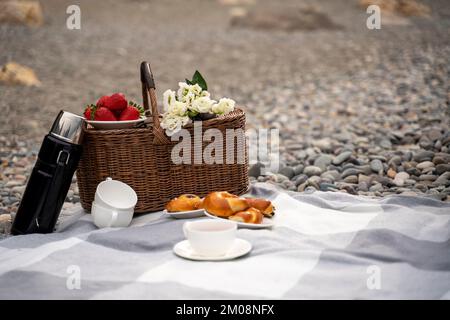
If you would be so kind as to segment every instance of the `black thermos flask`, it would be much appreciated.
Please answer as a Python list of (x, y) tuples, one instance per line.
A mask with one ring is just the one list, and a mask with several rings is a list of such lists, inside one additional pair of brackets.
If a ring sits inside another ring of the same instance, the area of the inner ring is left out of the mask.
[(34, 233), (49, 233), (53, 232), (55, 226), (67, 194), (70, 187), (73, 175), (76, 169), (82, 153), (82, 138), (85, 122), (83, 118), (74, 114), (64, 111), (60, 111), (49, 133), (45, 136), (40, 149), (36, 163), (30, 176), (11, 229), (11, 234), (16, 235)]

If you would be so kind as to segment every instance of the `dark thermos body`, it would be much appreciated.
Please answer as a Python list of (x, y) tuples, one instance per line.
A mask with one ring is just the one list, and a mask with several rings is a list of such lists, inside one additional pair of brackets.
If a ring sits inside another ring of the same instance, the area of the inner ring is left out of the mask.
[(81, 143), (84, 120), (80, 117), (67, 112), (61, 111), (55, 121), (49, 134), (46, 135), (42, 143), (36, 163), (29, 178), (28, 182), (10, 232), (14, 235), (34, 233), (49, 233), (53, 232), (55, 226), (72, 181), (73, 177), (82, 153), (82, 147)]

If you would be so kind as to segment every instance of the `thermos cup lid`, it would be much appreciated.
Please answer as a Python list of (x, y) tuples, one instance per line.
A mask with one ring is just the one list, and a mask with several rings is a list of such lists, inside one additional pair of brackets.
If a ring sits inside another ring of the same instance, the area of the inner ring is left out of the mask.
[(83, 132), (84, 127), (85, 129), (86, 123), (83, 117), (76, 115), (72, 113), (61, 110), (58, 115), (54, 122), (50, 131), (50, 135), (51, 134), (62, 139), (71, 143), (78, 144), (82, 144)]

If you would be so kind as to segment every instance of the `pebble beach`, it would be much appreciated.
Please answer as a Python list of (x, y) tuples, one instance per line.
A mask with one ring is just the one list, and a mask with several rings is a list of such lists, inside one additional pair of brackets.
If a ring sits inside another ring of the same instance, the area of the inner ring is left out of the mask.
[[(159, 95), (199, 69), (207, 80), (212, 95), (231, 97), (247, 112), (247, 128), (278, 128), (280, 133), (280, 169), (278, 173), (262, 176), (259, 162), (249, 167), (250, 182), (268, 182), (290, 191), (310, 193), (319, 191), (340, 192), (371, 197), (386, 197), (397, 194), (432, 198), (441, 201), (450, 201), (450, 60), (450, 4), (445, 1), (421, 1), (431, 9), (430, 17), (390, 17), (380, 30), (369, 30), (366, 26), (367, 13), (354, 1), (328, 0), (315, 4), (316, 9), (334, 21), (334, 28), (284, 30), (275, 26), (270, 29), (232, 24), (233, 17), (273, 5), (272, 1), (191, 1), (171, 0), (162, 2), (146, 1), (79, 1), (83, 16), (82, 30), (66, 30), (65, 24), (67, 1), (42, 1), (45, 23), (39, 28), (0, 24), (0, 42), (9, 44), (0, 51), (0, 65), (13, 60), (33, 68), (42, 83), (40, 87), (0, 86), (0, 238), (7, 234), (24, 190), (42, 140), (60, 109), (81, 114), (85, 106), (104, 94), (121, 91), (141, 102), (138, 66), (141, 60), (151, 61)], [(75, 177), (63, 208), (75, 207), (80, 201)], [(276, 10), (291, 10), (304, 2), (287, 0)]]

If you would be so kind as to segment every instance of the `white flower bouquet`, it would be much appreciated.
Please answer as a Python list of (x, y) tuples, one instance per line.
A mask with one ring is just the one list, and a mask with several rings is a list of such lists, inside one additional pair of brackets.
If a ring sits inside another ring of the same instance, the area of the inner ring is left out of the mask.
[(169, 89), (164, 92), (163, 97), (164, 114), (161, 122), (161, 126), (169, 137), (181, 130), (182, 127), (192, 121), (199, 121), (211, 119), (219, 115), (226, 115), (234, 110), (235, 101), (228, 98), (222, 98), (218, 101), (211, 99), (210, 94), (207, 90), (207, 86), (206, 82), (200, 73), (196, 70), (191, 81), (186, 78), (186, 82), (179, 82), (179, 88), (176, 92)]

